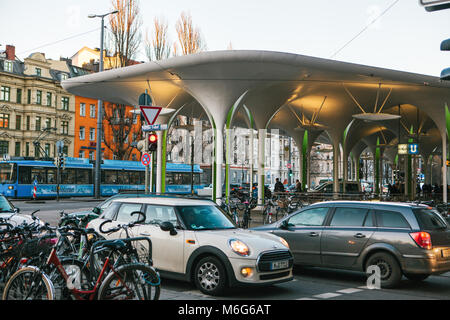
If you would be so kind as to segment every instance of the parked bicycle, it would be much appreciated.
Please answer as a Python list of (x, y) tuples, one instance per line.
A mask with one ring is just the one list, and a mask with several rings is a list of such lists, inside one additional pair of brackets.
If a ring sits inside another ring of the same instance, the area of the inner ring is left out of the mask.
[[(101, 223), (100, 232), (111, 233), (124, 230), (128, 238), (113, 240), (98, 240), (91, 247), (88, 256), (83, 260), (73, 257), (58, 257), (56, 244), (52, 249), (45, 264), (38, 266), (28, 266), (15, 272), (7, 282), (3, 294), (3, 300), (66, 299), (70, 298), (79, 300), (110, 299), (126, 300), (130, 299), (149, 300), (158, 300), (160, 293), (160, 276), (152, 266), (151, 253), (151, 240), (146, 237), (129, 237), (128, 229), (137, 224), (145, 221), (145, 215), (139, 211), (131, 214), (139, 214), (144, 217), (138, 221), (104, 230), (101, 228), (111, 220)], [(135, 244), (143, 241), (147, 241), (147, 247), (143, 246), (139, 247), (139, 252)], [(102, 267), (100, 271), (95, 267), (99, 262)]]

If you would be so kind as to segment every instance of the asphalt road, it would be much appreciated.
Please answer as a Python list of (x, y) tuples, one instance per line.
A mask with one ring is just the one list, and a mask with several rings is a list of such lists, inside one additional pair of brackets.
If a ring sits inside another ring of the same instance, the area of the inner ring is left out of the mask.
[[(232, 299), (273, 300), (327, 300), (331, 299), (340, 300), (399, 300), (450, 299), (450, 273), (438, 276), (432, 276), (421, 282), (414, 282), (403, 278), (401, 285), (395, 289), (367, 289), (365, 275), (361, 273), (319, 268), (296, 268), (294, 270), (294, 280), (286, 283), (260, 288), (247, 288), (231, 289), (225, 296), (219, 297), (205, 296), (191, 284), (173, 280), (163, 279), (161, 299), (172, 299), (195, 300), (217, 299), (224, 300)], [(78, 200), (65, 199), (58, 202), (54, 200), (49, 200), (44, 203), (25, 201), (13, 201), (14, 205), (21, 209), (21, 214), (31, 213), (33, 210), (40, 209), (37, 215), (40, 219), (54, 225), (58, 224), (60, 211), (71, 212), (89, 210), (102, 201), (92, 199)]]

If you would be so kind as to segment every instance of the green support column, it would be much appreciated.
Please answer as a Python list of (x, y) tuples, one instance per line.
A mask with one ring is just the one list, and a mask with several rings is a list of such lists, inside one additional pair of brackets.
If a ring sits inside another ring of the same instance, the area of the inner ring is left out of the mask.
[[(302, 150), (302, 181), (303, 187), (305, 187), (308, 181), (307, 180), (307, 169), (308, 161), (307, 157), (308, 157), (307, 153), (308, 147), (308, 132), (309, 131), (305, 130), (303, 139)], [(310, 188), (309, 184), (308, 187), (309, 188)]]
[(380, 179), (380, 155), (379, 138), (377, 138), (377, 144), (375, 152), (375, 193), (378, 194), (380, 193), (380, 187), (379, 189)]
[(162, 157), (161, 180), (161, 192), (164, 193), (165, 193), (166, 170), (166, 161), (167, 141), (167, 134), (168, 130), (164, 130), (162, 136), (162, 142), (161, 140), (162, 146)]

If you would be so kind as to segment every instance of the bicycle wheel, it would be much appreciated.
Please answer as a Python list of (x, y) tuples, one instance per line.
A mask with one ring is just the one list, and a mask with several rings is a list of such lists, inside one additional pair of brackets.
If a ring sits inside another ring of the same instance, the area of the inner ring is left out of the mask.
[(99, 300), (158, 300), (160, 293), (160, 277), (153, 267), (142, 264), (129, 264), (121, 266), (115, 270), (112, 270), (103, 281), (99, 290), (98, 297)]
[(37, 267), (29, 266), (21, 269), (15, 272), (8, 281), (4, 289), (2, 299), (5, 300), (54, 300), (54, 288), (52, 283), (45, 273), (42, 273)]

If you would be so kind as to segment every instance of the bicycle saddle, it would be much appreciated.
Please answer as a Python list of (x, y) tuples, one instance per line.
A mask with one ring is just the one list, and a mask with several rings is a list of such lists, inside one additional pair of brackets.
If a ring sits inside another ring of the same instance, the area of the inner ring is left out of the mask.
[(125, 248), (126, 246), (125, 242), (121, 240), (114, 240), (112, 241), (103, 243), (102, 246), (108, 248), (116, 250), (119, 250)]

